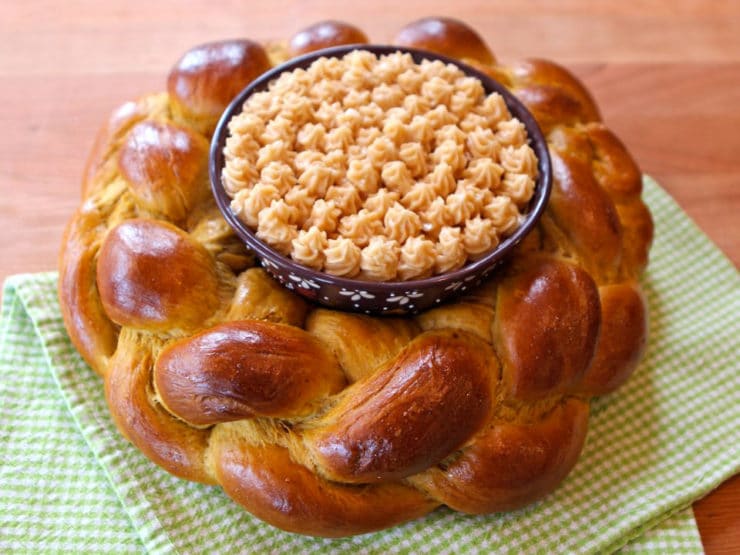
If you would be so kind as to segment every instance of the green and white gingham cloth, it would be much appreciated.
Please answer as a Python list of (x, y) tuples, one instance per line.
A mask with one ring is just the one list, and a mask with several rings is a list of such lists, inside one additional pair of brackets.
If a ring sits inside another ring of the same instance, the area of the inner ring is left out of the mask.
[(595, 401), (585, 449), (575, 469), (556, 492), (537, 504), (512, 513), (471, 518), (443, 508), (422, 519), (378, 533), (337, 540), (309, 538), (282, 532), (254, 519), (231, 502), (220, 489), (178, 480), (162, 471), (120, 437), (109, 417), (101, 382), (75, 352), (63, 328), (56, 293), (56, 274), (15, 275), (5, 283), (0, 328), (0, 552), (310, 553), (599, 553), (619, 550), (632, 553), (701, 553), (701, 544), (690, 505), (740, 469), (740, 279), (735, 268), (653, 181), (645, 178), (645, 196), (656, 220), (656, 238), (644, 284), (650, 308), (650, 339), (646, 357), (630, 381), (616, 393)]

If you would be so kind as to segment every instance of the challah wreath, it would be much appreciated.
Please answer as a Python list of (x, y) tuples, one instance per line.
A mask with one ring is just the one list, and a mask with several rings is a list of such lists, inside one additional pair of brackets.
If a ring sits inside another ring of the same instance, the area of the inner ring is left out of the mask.
[(542, 59), (501, 66), (476, 32), (455, 20), (431, 18), (413, 22), (399, 32), (394, 44), (431, 50), (461, 59), (496, 77), (529, 107), (549, 140), (555, 185), (544, 217), (493, 279), (455, 301), (413, 317), (385, 319), (313, 307), (269, 278), (223, 220), (211, 196), (207, 173), (209, 138), (222, 111), (236, 93), (272, 65), (317, 48), (368, 40), (361, 31), (344, 23), (324, 22), (300, 32), (287, 44), (260, 45), (247, 39), (213, 43), (192, 48), (170, 71), (166, 91), (118, 107), (98, 136), (85, 172), (82, 204), (68, 225), (61, 254), (59, 291), (65, 324), (80, 354), (103, 379), (110, 412), (121, 433), (153, 461), (178, 477), (219, 486), (254, 515), (283, 530), (319, 536), (344, 536), (377, 530), (422, 516), (441, 505), (473, 515), (515, 509), (549, 494), (575, 465), (586, 435), (590, 398), (618, 389), (638, 364), (646, 344), (646, 307), (637, 279), (646, 265), (652, 237), (652, 219), (641, 199), (641, 172), (621, 142), (601, 123), (598, 109), (585, 87), (564, 68)]

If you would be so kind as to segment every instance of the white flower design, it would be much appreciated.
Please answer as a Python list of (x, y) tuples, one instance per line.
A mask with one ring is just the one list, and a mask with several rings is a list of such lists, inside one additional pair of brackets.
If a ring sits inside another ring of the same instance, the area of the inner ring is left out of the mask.
[(356, 302), (362, 299), (374, 299), (375, 295), (363, 290), (358, 290), (356, 291), (343, 288), (339, 291), (339, 295), (345, 296), (349, 296), (351, 301)]
[(398, 303), (399, 306), (403, 306), (409, 303), (413, 299), (423, 297), (424, 294), (418, 291), (407, 291), (400, 295), (392, 295), (386, 299), (386, 302), (393, 303)]
[(446, 287), (445, 286), (445, 291), (456, 291), (465, 283), (462, 281), (456, 281)]
[(291, 273), (288, 277), (295, 283), (297, 287), (308, 290), (313, 289), (319, 289), (320, 285), (315, 282), (314, 280), (302, 278)]

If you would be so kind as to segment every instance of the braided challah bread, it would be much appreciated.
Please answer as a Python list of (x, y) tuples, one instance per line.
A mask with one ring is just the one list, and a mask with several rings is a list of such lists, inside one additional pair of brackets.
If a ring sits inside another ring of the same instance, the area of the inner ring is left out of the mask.
[(59, 291), (66, 328), (82, 356), (103, 379), (111, 414), (120, 431), (150, 459), (178, 477), (220, 486), (252, 514), (284, 530), (320, 536), (344, 536), (376, 530), (419, 517), (441, 505), (472, 514), (520, 508), (554, 490), (576, 463), (586, 435), (590, 397), (616, 390), (636, 367), (646, 343), (646, 306), (637, 280), (646, 263), (652, 236), (652, 219), (641, 199), (641, 173), (622, 143), (603, 125), (589, 91), (562, 67), (540, 60), (502, 66), (474, 30), (455, 20), (431, 18), (411, 23), (399, 33), (395, 43), (458, 57), (495, 77), (521, 99), (536, 116), (549, 142), (555, 183), (545, 215), (493, 278), (454, 301), (413, 317), (379, 318), (314, 307), (269, 278), (223, 219), (211, 195), (207, 174), (209, 139), (221, 112), (240, 89), (274, 64), (320, 47), (367, 41), (361, 30), (335, 21), (318, 24), (298, 33), (289, 43), (263, 46), (245, 39), (194, 47), (171, 69), (166, 93), (153, 94), (117, 108), (98, 136), (85, 172), (82, 204), (68, 225), (61, 254)]

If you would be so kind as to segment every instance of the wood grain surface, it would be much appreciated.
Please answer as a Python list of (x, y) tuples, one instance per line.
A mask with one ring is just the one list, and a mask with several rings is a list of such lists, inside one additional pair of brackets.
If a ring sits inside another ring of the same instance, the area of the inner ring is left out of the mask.
[[(13, 273), (54, 270), (63, 226), (79, 202), (80, 174), (96, 131), (114, 106), (151, 91), (164, 89), (167, 70), (186, 48), (201, 42), (242, 36), (260, 40), (287, 38), (306, 25), (327, 18), (347, 20), (363, 28), (375, 42), (388, 42), (406, 22), (427, 15), (449, 15), (474, 24), (502, 62), (533, 56), (553, 59), (573, 70), (593, 92), (607, 123), (630, 148), (644, 172), (653, 175), (736, 266), (740, 265), (740, 1), (681, 0), (603, 1), (372, 0), (364, 3), (324, 0), (210, 1), (5, 1), (0, 3), (0, 227), (0, 280)], [(735, 477), (693, 507), (707, 553), (740, 553), (740, 477)]]

